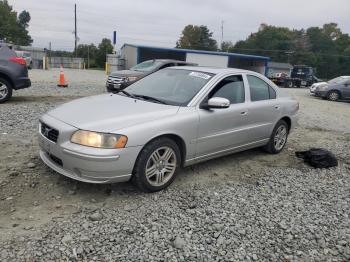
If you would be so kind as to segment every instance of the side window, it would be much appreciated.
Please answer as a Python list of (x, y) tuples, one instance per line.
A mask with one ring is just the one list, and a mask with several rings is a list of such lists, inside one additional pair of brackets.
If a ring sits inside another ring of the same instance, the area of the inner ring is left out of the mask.
[(251, 99), (251, 101), (260, 101), (264, 100), (275, 99), (276, 97), (276, 91), (266, 83), (266, 82), (259, 78), (255, 76), (249, 75), (247, 75), (248, 82), (250, 87)]
[(218, 83), (215, 87), (209, 94), (209, 99), (213, 97), (222, 97), (228, 99), (231, 103), (232, 104), (244, 103), (245, 101), (245, 90), (242, 76), (240, 75), (236, 75), (234, 76), (230, 76), (224, 79)]

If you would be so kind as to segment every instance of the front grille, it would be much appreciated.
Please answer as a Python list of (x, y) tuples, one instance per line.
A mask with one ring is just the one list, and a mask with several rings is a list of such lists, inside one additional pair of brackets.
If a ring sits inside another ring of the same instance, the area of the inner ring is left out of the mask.
[(41, 134), (50, 140), (56, 143), (58, 139), (59, 135), (59, 131), (53, 128), (52, 128), (44, 123), (41, 123)]
[(51, 154), (49, 154), (50, 159), (58, 165), (62, 167), (63, 165), (63, 163), (61, 159)]
[(109, 76), (107, 80), (107, 83), (110, 84), (118, 84), (116, 85), (120, 84), (119, 85), (125, 82), (125, 78), (121, 77), (111, 76)]

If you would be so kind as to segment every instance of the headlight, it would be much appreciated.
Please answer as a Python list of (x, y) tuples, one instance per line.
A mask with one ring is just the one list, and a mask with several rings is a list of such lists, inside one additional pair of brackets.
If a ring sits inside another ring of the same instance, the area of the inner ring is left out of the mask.
[(317, 90), (321, 91), (325, 91), (327, 89), (328, 85), (320, 85), (322, 86), (318, 86), (317, 89)]
[(71, 138), (71, 142), (77, 144), (86, 146), (90, 147), (101, 148), (109, 149), (120, 148), (124, 148), (126, 144), (128, 139), (126, 136), (113, 134), (101, 133), (86, 131), (82, 130), (78, 130), (73, 134)]
[(137, 79), (137, 77), (127, 77), (127, 81), (130, 82), (138, 80)]

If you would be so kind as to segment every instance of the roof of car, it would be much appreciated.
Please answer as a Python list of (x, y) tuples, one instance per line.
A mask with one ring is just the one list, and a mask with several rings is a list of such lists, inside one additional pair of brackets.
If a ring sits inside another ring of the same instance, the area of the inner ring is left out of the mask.
[(178, 67), (170, 67), (175, 69), (190, 70), (204, 72), (213, 74), (226, 73), (243, 73), (252, 72), (247, 70), (234, 68), (225, 68), (213, 67), (195, 66), (184, 66)]
[[(153, 59), (154, 62), (155, 61), (166, 63), (170, 63), (173, 62), (187, 64), (192, 64), (194, 63), (190, 63), (185, 61), (170, 59)], [(152, 60), (148, 60), (151, 61), (152, 61)]]

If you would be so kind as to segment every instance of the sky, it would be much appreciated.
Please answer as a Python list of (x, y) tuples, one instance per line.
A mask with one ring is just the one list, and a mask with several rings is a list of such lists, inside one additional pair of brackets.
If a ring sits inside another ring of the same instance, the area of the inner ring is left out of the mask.
[(117, 30), (117, 48), (127, 43), (166, 47), (174, 47), (184, 27), (189, 24), (200, 25), (206, 25), (213, 32), (213, 36), (220, 44), (221, 38), (221, 21), (224, 21), (224, 41), (236, 41), (246, 39), (249, 34), (257, 31), (261, 22), (271, 25), (288, 27), (292, 29), (300, 29), (312, 26), (321, 26), (326, 23), (333, 22), (337, 23), (344, 33), (350, 33), (350, 0), (250, 0), (123, 0), (78, 0), (74, 1), (68, 0), (7, 0), (19, 14), (23, 9), (29, 11), (31, 16), (29, 31), (34, 41), (32, 45), (38, 47), (48, 48), (51, 41), (53, 50), (74, 50), (74, 4), (77, 3), (77, 20), (79, 44), (98, 44), (102, 38), (112, 38), (113, 31)]

